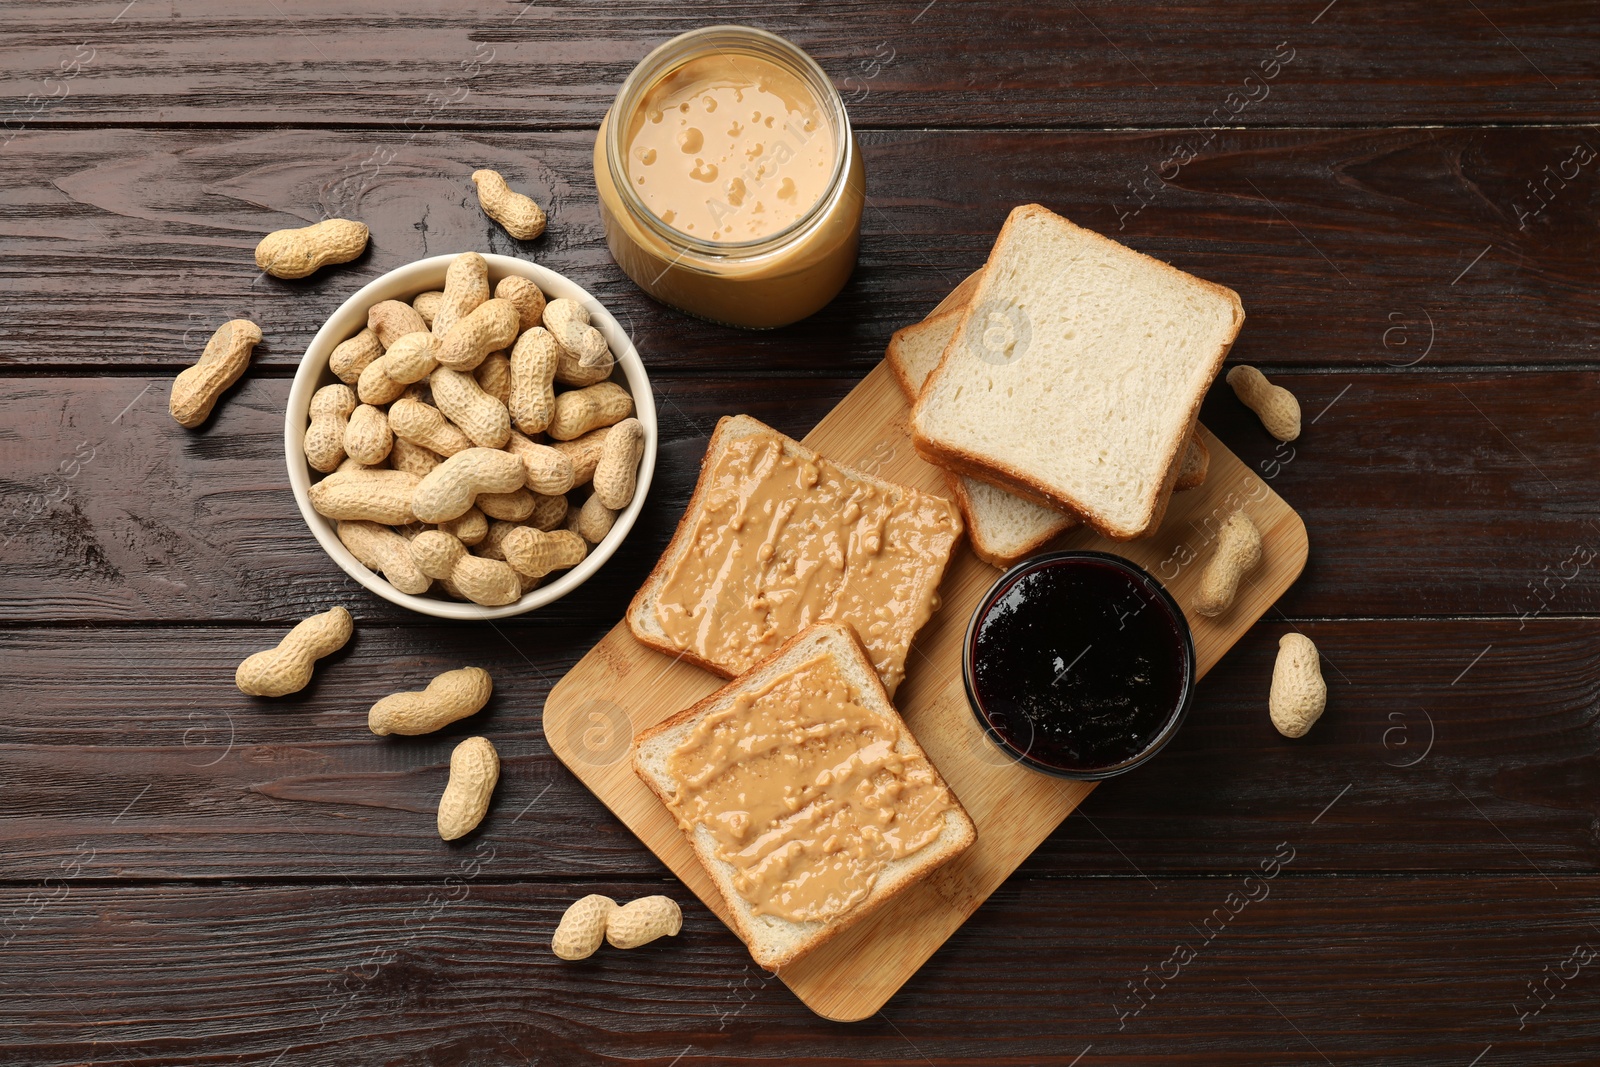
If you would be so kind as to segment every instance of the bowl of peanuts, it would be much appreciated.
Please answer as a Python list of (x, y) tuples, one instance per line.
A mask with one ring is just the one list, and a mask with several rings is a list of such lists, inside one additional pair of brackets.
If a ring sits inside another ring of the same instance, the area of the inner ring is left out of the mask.
[(632, 528), (648, 491), (657, 452), (656, 408), (643, 364), (626, 333), (590, 293), (558, 273), (519, 258), (470, 252), (422, 259), (378, 277), (343, 302), (313, 338), (295, 376), (286, 410), (285, 447), (290, 483), (300, 511), (323, 549), (345, 572), (380, 597), (425, 615), (464, 620), (498, 619), (540, 608), (577, 588), (605, 564)]

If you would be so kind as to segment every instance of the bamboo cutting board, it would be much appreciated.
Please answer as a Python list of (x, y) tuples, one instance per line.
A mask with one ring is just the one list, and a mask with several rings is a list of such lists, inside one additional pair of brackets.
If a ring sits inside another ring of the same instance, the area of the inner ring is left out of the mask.
[[(917, 637), (895, 702), (908, 725), (977, 824), (975, 845), (863, 921), (777, 975), (811, 1009), (830, 1020), (853, 1021), (873, 1015), (1087, 795), (1094, 784), (1059, 780), (1016, 766), (989, 743), (976, 724), (965, 697), (959, 664), (966, 625), (979, 599), (1000, 574), (961, 545), (939, 588), (944, 604)], [(1296, 513), (1216, 438), (1200, 428), (1211, 455), (1206, 484), (1174, 496), (1158, 535), (1136, 543), (1109, 543), (1080, 528), (1063, 536), (1055, 547), (1091, 548), (1119, 553), (1160, 577), (1191, 619), (1199, 675), (1203, 675), (1299, 576), (1307, 557), (1307, 531)], [(632, 771), (630, 737), (725, 685), (724, 679), (641, 646), (621, 622), (551, 691), (544, 710), (544, 731), (554, 753), (726, 923), (724, 902), (665, 807)], [(830, 459), (936, 494), (948, 495), (941, 471), (916, 456), (907, 434), (908, 404), (887, 365), (879, 364), (803, 441)], [(1229, 612), (1214, 621), (1189, 610), (1217, 528), (1242, 506), (1263, 534), (1264, 559)]]

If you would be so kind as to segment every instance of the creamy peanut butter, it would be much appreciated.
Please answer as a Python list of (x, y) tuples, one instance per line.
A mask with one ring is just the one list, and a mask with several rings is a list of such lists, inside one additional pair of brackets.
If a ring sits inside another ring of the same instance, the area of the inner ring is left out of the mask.
[(939, 837), (953, 799), (923, 754), (899, 752), (902, 725), (893, 718), (858, 704), (832, 656), (824, 654), (737, 696), (725, 709), (704, 716), (667, 762), (678, 789), (670, 805), (687, 833), (702, 825), (714, 836), (716, 856), (737, 868), (733, 886), (754, 912), (796, 922), (825, 921), (850, 911), (868, 897), (886, 865), (914, 853)]
[(885, 490), (850, 475), (824, 458), (811, 461), (793, 453), (774, 435), (736, 436), (702, 472), (702, 500), (688, 549), (672, 564), (658, 592), (654, 611), (670, 642), (738, 675), (810, 624), (829, 620), (853, 624), (886, 687), (892, 692), (901, 681), (910, 641), (935, 609), (936, 588), (962, 525), (951, 503), (901, 487)]
[(829, 189), (835, 162), (835, 144), (816, 97), (805, 81), (764, 58), (722, 51), (691, 59), (650, 86), (629, 122), (627, 164), (629, 179), (644, 204), (669, 226), (707, 241), (739, 242), (763, 239), (798, 221)]

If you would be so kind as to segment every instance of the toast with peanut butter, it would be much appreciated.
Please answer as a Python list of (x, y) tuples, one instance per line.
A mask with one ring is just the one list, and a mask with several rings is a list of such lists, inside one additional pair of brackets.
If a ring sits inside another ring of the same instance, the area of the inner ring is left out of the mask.
[(634, 744), (633, 768), (671, 811), (726, 902), (734, 926), (758, 965), (776, 972), (868, 916), (976, 841), (975, 826), (897, 713), (863, 645), (848, 624), (812, 625), (718, 692), (638, 735)]
[(644, 644), (727, 677), (739, 675), (813, 622), (836, 621), (854, 626), (891, 695), (902, 679), (911, 641), (935, 608), (937, 588), (964, 526), (952, 502), (839, 465), (747, 415), (720, 419), (708, 447), (695, 492), (667, 550), (631, 604), (626, 618), (635, 637)]

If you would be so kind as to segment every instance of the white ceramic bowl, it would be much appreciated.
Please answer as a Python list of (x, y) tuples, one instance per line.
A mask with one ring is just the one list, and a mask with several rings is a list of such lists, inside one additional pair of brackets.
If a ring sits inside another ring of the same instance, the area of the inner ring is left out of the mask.
[(590, 311), (592, 324), (604, 334), (618, 363), (612, 379), (621, 381), (633, 396), (637, 416), (646, 433), (635, 498), (618, 516), (609, 534), (580, 564), (506, 606), (488, 607), (435, 597), (405, 594), (358, 561), (337, 537), (336, 523), (313, 511), (308, 494), (313, 474), (305, 459), (303, 445), (311, 397), (318, 388), (338, 381), (327, 366), (334, 347), (366, 326), (368, 308), (382, 300), (395, 299), (409, 302), (420, 293), (443, 289), (446, 268), (455, 255), (442, 255), (420, 260), (384, 274), (355, 293), (334, 312), (312, 340), (300, 364), (290, 392), (285, 419), (285, 450), (290, 483), (302, 516), (325, 551), (348, 574), (372, 592), (396, 604), (427, 615), (462, 620), (490, 620), (516, 615), (550, 604), (580, 586), (610, 558), (635, 523), (649, 489), (657, 453), (657, 421), (653, 397), (643, 365), (630, 340), (611, 315), (582, 287), (545, 267), (513, 257), (486, 253), (491, 288), (499, 279), (516, 274), (535, 282), (548, 298), (576, 299)]

